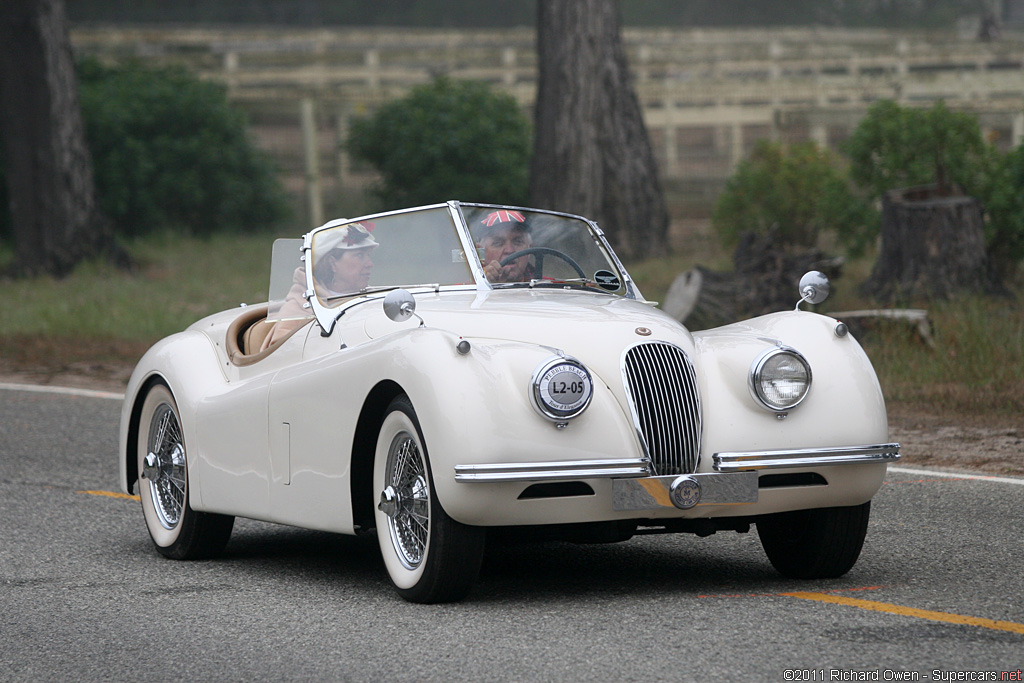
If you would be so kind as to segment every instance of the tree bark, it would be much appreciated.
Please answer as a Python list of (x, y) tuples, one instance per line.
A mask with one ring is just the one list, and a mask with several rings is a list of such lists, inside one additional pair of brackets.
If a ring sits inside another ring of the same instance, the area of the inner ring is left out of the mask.
[(882, 197), (881, 249), (870, 279), (864, 286), (864, 293), (884, 301), (905, 301), (915, 299), (947, 299), (961, 293), (997, 292), (1001, 289), (988, 268), (986, 256), (982, 204), (976, 198), (965, 196), (936, 196), (931, 187), (892, 190)]
[(63, 277), (82, 259), (113, 248), (110, 231), (97, 206), (90, 154), (86, 145), (66, 16), (62, 0), (4, 0), (4, 9), (0, 16), (0, 128), (16, 259), (12, 272), (19, 275), (47, 273)]
[(623, 258), (639, 258), (662, 253), (667, 243), (668, 216), (648, 135), (633, 88), (620, 35), (621, 22), (615, 0), (538, 0), (538, 47), (539, 77), (535, 119), (535, 144), (531, 168), (530, 197), (534, 206), (581, 214), (596, 220)]

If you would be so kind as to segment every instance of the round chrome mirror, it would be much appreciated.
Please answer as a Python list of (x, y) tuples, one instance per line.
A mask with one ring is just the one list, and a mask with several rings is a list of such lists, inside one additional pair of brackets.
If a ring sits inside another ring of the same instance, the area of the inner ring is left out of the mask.
[(830, 283), (827, 277), (824, 273), (817, 271), (808, 271), (801, 279), (799, 285), (799, 294), (801, 298), (801, 302), (805, 301), (811, 304), (819, 304), (823, 302), (828, 298), (830, 291)]
[(383, 309), (386, 316), (393, 321), (400, 322), (407, 320), (415, 314), (416, 304), (414, 297), (408, 290), (402, 289), (396, 289), (387, 293), (383, 300)]

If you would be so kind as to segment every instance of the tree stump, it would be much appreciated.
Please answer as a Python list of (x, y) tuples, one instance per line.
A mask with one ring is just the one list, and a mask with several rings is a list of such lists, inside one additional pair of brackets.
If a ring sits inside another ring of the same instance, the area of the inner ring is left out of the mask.
[(916, 298), (935, 299), (948, 299), (959, 293), (983, 292), (996, 290), (987, 267), (982, 204), (978, 199), (968, 196), (939, 196), (934, 186), (889, 191), (882, 198), (881, 249), (870, 279), (864, 286), (864, 293), (883, 301), (911, 300)]
[(807, 272), (813, 270), (823, 271), (833, 282), (840, 276), (844, 259), (840, 257), (830, 257), (817, 247), (780, 243), (775, 232), (761, 235), (752, 233), (743, 234), (734, 254), (734, 266), (741, 285), (737, 290), (737, 304), (740, 312), (746, 316), (756, 316), (779, 310), (792, 309), (799, 299), (798, 286), (801, 277)]
[(684, 322), (691, 331), (713, 328), (739, 320), (742, 316), (737, 310), (737, 291), (738, 283), (735, 274), (730, 272), (717, 272), (698, 266), (677, 276), (671, 285), (661, 305), (661, 309), (680, 322)]

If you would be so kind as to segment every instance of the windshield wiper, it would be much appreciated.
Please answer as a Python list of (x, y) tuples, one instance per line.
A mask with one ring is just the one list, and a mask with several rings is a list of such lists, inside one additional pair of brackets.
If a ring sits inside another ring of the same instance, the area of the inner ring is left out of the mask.
[(326, 302), (331, 302), (343, 299), (352, 298), (364, 295), (388, 291), (401, 288), (414, 289), (428, 288), (438, 292), (440, 285), (435, 282), (430, 284), (416, 284), (377, 286), (366, 287), (354, 292), (334, 295), (322, 298)]
[(588, 290), (595, 289), (603, 293), (613, 293), (602, 287), (600, 283), (592, 279), (583, 277), (584, 278), (569, 278), (549, 280), (547, 279), (539, 279), (531, 280), (529, 284), (531, 287), (538, 286), (565, 287), (574, 285), (579, 287), (580, 286)]

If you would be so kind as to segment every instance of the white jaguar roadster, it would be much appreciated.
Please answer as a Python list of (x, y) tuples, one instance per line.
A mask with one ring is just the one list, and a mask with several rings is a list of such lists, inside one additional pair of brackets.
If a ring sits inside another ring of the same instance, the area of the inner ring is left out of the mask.
[(889, 441), (884, 399), (870, 361), (842, 322), (799, 308), (827, 297), (828, 279), (811, 272), (800, 284), (797, 308), (694, 334), (644, 299), (593, 221), (563, 213), (453, 202), (327, 223), (298, 240), (279, 240), (274, 244), (269, 302), (214, 314), (159, 342), (142, 357), (127, 388), (120, 429), (120, 486), (140, 494), (146, 525), (159, 553), (179, 560), (214, 556), (226, 547), (235, 516), (348, 534), (376, 533), (388, 574), (402, 598), (418, 602), (451, 601), (467, 596), (478, 575), (489, 529), (508, 527), (585, 541), (623, 541), (635, 533), (745, 531), (754, 523), (769, 560), (785, 576), (801, 578), (836, 577), (850, 570), (861, 552), (872, 498), (900, 447)]

